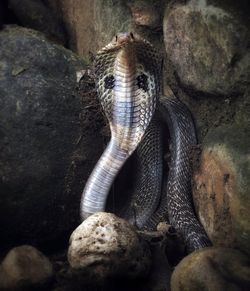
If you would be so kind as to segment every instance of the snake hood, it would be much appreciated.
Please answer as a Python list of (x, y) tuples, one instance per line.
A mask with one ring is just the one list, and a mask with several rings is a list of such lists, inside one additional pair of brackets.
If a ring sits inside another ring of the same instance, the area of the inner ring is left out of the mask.
[[(138, 36), (131, 33), (120, 33), (106, 46), (97, 54), (94, 64), (95, 69), (96, 85), (99, 98), (110, 125), (111, 135), (116, 135), (119, 143), (121, 147), (131, 152), (141, 139), (154, 113), (159, 93), (160, 72), (159, 63), (159, 57), (152, 45)], [(133, 139), (125, 140), (120, 139), (121, 131), (128, 130), (134, 130)]]
[(98, 96), (105, 113), (108, 120), (111, 132), (111, 139), (107, 147), (99, 160), (87, 182), (82, 196), (80, 214), (83, 219), (98, 211), (104, 211), (107, 198), (109, 191), (116, 176), (124, 163), (134, 151), (142, 139), (155, 111), (160, 89), (160, 61), (159, 56), (151, 44), (138, 36), (131, 33), (120, 33), (110, 43), (98, 52), (94, 63), (95, 77)]

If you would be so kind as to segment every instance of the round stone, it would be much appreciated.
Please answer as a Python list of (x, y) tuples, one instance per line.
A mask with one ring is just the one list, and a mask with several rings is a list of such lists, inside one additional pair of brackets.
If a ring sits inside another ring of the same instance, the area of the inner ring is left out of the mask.
[(11, 249), (3, 260), (0, 266), (0, 290), (27, 290), (24, 288), (29, 288), (33, 287), (32, 291), (33, 290), (37, 290), (36, 287), (44, 285), (49, 282), (53, 275), (53, 267), (51, 263), (48, 258), (43, 255), (40, 251), (33, 247), (28, 245), (24, 245)]
[(233, 290), (237, 291), (244, 290), (249, 290), (250, 286), (250, 262), (248, 257), (237, 250), (226, 248), (206, 248), (201, 250), (193, 252), (193, 253), (183, 259), (175, 268), (171, 278), (171, 290), (178, 291), (186, 291), (190, 290), (194, 291), (207, 290), (218, 290), (222, 291)]
[(73, 270), (80, 271), (89, 277), (93, 277), (98, 281), (114, 276), (136, 277), (140, 276), (144, 276), (148, 273), (151, 263), (151, 254), (147, 244), (139, 238), (135, 230), (128, 222), (110, 213), (105, 213), (99, 212), (89, 217), (72, 233), (69, 244), (68, 255), (68, 260)]

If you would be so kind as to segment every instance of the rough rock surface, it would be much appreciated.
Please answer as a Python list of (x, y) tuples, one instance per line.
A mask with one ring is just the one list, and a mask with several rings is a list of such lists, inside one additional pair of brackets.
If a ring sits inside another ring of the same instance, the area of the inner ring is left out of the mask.
[(56, 6), (53, 0), (48, 0), (56, 11), (61, 14), (62, 14), (69, 37), (69, 44), (70, 48), (85, 58), (89, 57), (89, 53), (95, 54), (97, 50), (101, 48), (109, 42), (110, 42), (114, 35), (118, 32), (130, 31), (132, 26), (131, 20), (131, 16), (129, 8), (123, 0), (100, 0), (96, 1), (88, 0), (83, 1), (81, 0), (73, 0), (68, 1), (62, 0), (57, 1)]
[(0, 266), (0, 290), (26, 290), (26, 288), (34, 288), (31, 290), (37, 290), (36, 288), (40, 287), (44, 285), (49, 282), (53, 275), (53, 267), (51, 263), (48, 258), (43, 255), (40, 251), (33, 247), (28, 245), (24, 245), (22, 246), (16, 247), (10, 250), (2, 262)]
[(222, 291), (233, 290), (238, 291), (249, 290), (250, 286), (250, 262), (248, 258), (240, 252), (236, 250), (227, 248), (207, 248), (194, 252), (186, 257), (178, 264), (173, 273), (171, 279), (171, 291), (186, 291), (190, 290), (194, 291), (207, 290), (218, 290)]
[(62, 233), (73, 229), (78, 222), (78, 210), (80, 197), (84, 184), (96, 161), (102, 149), (102, 139), (98, 127), (98, 118), (92, 110), (94, 100), (91, 95), (91, 104), (87, 94), (82, 98), (76, 93), (76, 72), (85, 68), (84, 62), (74, 54), (60, 46), (50, 42), (41, 34), (31, 30), (17, 27), (8, 27), (0, 32), (0, 117), (1, 121), (0, 134), (0, 197), (1, 201), (0, 214), (1, 244), (7, 241), (11, 243), (26, 242), (33, 238), (40, 242), (59, 237)]
[(250, 98), (248, 98), (248, 104), (245, 96), (245, 102), (239, 106), (238, 113), (235, 117), (233, 123), (229, 125), (223, 125), (209, 131), (202, 146), (203, 149), (199, 161), (199, 166), (195, 169), (194, 176), (193, 195), (196, 208), (199, 216), (209, 236), (215, 245), (238, 248), (250, 255), (250, 219), (249, 215), (250, 203), (249, 191), (250, 185), (250, 162), (249, 155), (250, 131), (248, 127), (250, 116)]
[(135, 0), (133, 1), (128, 1), (127, 3), (131, 10), (134, 23), (137, 25), (141, 26), (145, 26), (152, 29), (159, 29), (160, 26), (161, 28), (162, 22), (162, 13), (163, 13), (161, 1), (151, 1)]
[(119, 32), (123, 32), (130, 31), (138, 33), (153, 43), (162, 51), (162, 38), (161, 29), (163, 13), (163, 1), (147, 1), (135, 0), (131, 1), (115, 0), (106, 1), (106, 0), (97, 1), (87, 0), (83, 1), (79, 0), (70, 1), (60, 0), (47, 0), (55, 12), (61, 15), (64, 21), (69, 38), (69, 47), (80, 55), (91, 60), (91, 56), (97, 52), (98, 50), (111, 41), (114, 36)]
[(248, 43), (249, 39), (249, 19), (243, 5), (239, 10), (238, 2), (235, 4), (229, 3), (227, 7), (222, 7), (222, 1), (191, 0), (186, 4), (181, 4), (177, 2), (175, 5), (169, 5), (165, 12), (163, 27), (166, 53), (171, 62), (174, 71), (181, 85), (190, 90), (201, 92), (206, 94), (221, 95), (225, 96), (241, 92), (242, 93), (249, 84), (250, 76), (250, 52)]
[(132, 226), (126, 221), (110, 213), (99, 212), (88, 217), (72, 234), (70, 239), (68, 253), (68, 259), (71, 267), (75, 270), (80, 270), (89, 277), (94, 278), (98, 281), (115, 276), (128, 277), (132, 278), (135, 277), (146, 276), (149, 270), (151, 263), (151, 256), (148, 245), (143, 241), (139, 237)]

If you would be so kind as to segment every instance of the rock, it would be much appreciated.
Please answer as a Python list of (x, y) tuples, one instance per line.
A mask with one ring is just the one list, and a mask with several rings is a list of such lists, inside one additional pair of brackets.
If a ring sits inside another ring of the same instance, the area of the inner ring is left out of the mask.
[(249, 128), (248, 126), (250, 122), (250, 86), (246, 91), (244, 95), (240, 98), (238, 98), (238, 102), (236, 107), (235, 105), (235, 114), (234, 116), (235, 122), (239, 127), (244, 128), (245, 132), (248, 132)]
[(2, 262), (0, 266), (0, 290), (26, 290), (26, 288), (33, 288), (32, 290), (38, 290), (34, 288), (42, 287), (52, 279), (53, 275), (53, 267), (51, 263), (48, 258), (43, 255), (40, 251), (33, 247), (28, 245), (24, 245), (22, 246), (16, 247), (10, 250)]
[(200, 0), (190, 0), (188, 4), (170, 3), (165, 12), (163, 30), (164, 28), (164, 38), (167, 56), (171, 62), (175, 73), (181, 85), (190, 91), (208, 94), (228, 96), (237, 93), (242, 93), (249, 86), (250, 74), (250, 52), (248, 44), (249, 36), (249, 21), (247, 9), (245, 9), (246, 3), (241, 5), (231, 2), (224, 6), (222, 1), (212, 1)]
[(238, 291), (249, 290), (250, 286), (250, 262), (248, 258), (240, 252), (236, 250), (227, 248), (207, 248), (194, 252), (186, 257), (178, 264), (173, 273), (171, 279), (171, 291), (186, 291), (190, 290), (194, 291), (207, 290), (217, 290), (224, 291), (231, 290)]
[(48, 7), (40, 0), (9, 0), (9, 8), (12, 10), (19, 21), (23, 26), (37, 30), (42, 32), (58, 40), (63, 44), (67, 43), (66, 42), (66, 36), (63, 24), (61, 19)]
[(152, 29), (156, 29), (161, 27), (162, 23), (162, 11), (163, 11), (162, 7), (162, 3), (154, 1), (149, 1), (136, 0), (132, 1), (129, 1), (128, 4), (131, 10), (133, 18), (133, 20), (136, 25), (145, 26)]
[(132, 226), (126, 221), (113, 215), (115, 214), (99, 212), (88, 217), (72, 234), (70, 238), (68, 253), (68, 260), (71, 267), (75, 270), (79, 270), (96, 281), (94, 282), (102, 281), (110, 277), (126, 277), (133, 278), (147, 275), (151, 264), (151, 256), (148, 245), (142, 240), (139, 237)]
[(92, 169), (103, 149), (103, 138), (98, 134), (100, 127), (98, 119), (101, 115), (94, 105), (94, 96), (86, 93), (81, 99), (76, 90), (76, 73), (85, 68), (84, 61), (68, 50), (47, 40), (42, 34), (29, 29), (17, 27), (6, 27), (0, 34), (0, 117), (1, 121), (0, 134), (0, 197), (1, 201), (0, 212), (1, 248), (6, 241), (12, 245), (18, 242), (26, 243), (32, 240), (39, 244), (59, 237), (67, 231), (72, 231), (79, 221), (79, 202), (83, 187)]
[(104, 46), (107, 45), (118, 32), (129, 32), (131, 31), (140, 35), (151, 42), (159, 51), (163, 52), (162, 29), (162, 24), (164, 1), (143, 1), (139, 0), (127, 1), (119, 0), (103, 1), (105, 0), (97, 1), (86, 0), (84, 1), (79, 0), (71, 1), (62, 1), (46, 0), (56, 14), (62, 14), (69, 39), (69, 47), (80, 55), (91, 61), (96, 52)]
[(129, 8), (123, 0), (113, 0), (107, 1), (103, 0), (97, 1), (87, 0), (83, 1), (79, 0), (71, 1), (59, 1), (57, 7), (55, 7), (54, 0), (48, 0), (54, 7), (55, 11), (62, 11), (64, 22), (69, 38), (69, 47), (80, 55), (86, 58), (90, 57), (89, 54), (94, 54), (105, 45), (107, 45), (118, 32), (131, 31), (132, 27), (132, 17)]
[(194, 203), (199, 217), (214, 245), (237, 248), (250, 254), (250, 215), (249, 217), (250, 201), (249, 191), (250, 185), (250, 163), (249, 154), (250, 134), (248, 126), (249, 123), (245, 123), (247, 117), (240, 111), (242, 114), (240, 118), (235, 117), (235, 121), (231, 124), (227, 125), (222, 125), (210, 130), (204, 140), (199, 165), (194, 169), (193, 188)]
[(94, 19), (95, 27), (96, 31), (98, 32), (96, 36), (96, 41), (98, 49), (99, 49), (108, 44), (117, 33), (120, 32), (132, 31), (132, 27), (133, 27), (131, 14), (129, 8), (123, 0), (111, 0), (109, 1), (103, 0), (99, 1), (96, 1), (95, 14), (96, 12), (95, 21)]

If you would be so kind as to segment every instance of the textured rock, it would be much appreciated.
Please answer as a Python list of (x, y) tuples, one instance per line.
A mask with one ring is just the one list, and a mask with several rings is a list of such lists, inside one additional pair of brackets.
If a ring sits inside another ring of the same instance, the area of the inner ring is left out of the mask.
[(128, 1), (128, 6), (130, 7), (132, 14), (134, 23), (137, 25), (149, 27), (149, 28), (154, 29), (161, 27), (162, 23), (162, 12), (163, 10), (161, 1), (151, 1), (136, 0), (132, 1)]
[(11, 249), (2, 262), (0, 266), (0, 290), (26, 290), (26, 288), (33, 288), (32, 290), (38, 290), (34, 288), (41, 287), (50, 281), (53, 275), (53, 268), (51, 263), (48, 258), (35, 248), (27, 245), (24, 245)]
[(111, 41), (111, 40), (118, 32), (131, 31), (132, 29), (132, 18), (128, 6), (126, 5), (126, 1), (120, 0), (110, 0), (108, 1), (104, 0), (96, 1), (95, 14), (95, 18), (94, 22), (95, 26), (95, 29), (98, 33), (96, 37), (96, 41), (99, 49), (101, 48)]
[(164, 21), (164, 36), (166, 51), (167, 55), (171, 62), (176, 75), (183, 86), (194, 91), (200, 91), (207, 94), (217, 94), (227, 95), (235, 93), (244, 92), (245, 88), (249, 86), (250, 74), (250, 53), (248, 44), (249, 36), (249, 22), (246, 10), (244, 10), (244, 5), (241, 6), (236, 3), (228, 3), (228, 7), (224, 5), (222, 1), (212, 1), (213, 3), (203, 0), (192, 0), (185, 4), (181, 4), (169, 5), (165, 12)]
[(89, 53), (94, 53), (105, 45), (110, 42), (114, 35), (119, 32), (130, 31), (132, 26), (131, 19), (131, 15), (128, 7), (123, 0), (94, 0), (96, 1), (88, 0), (83, 1), (81, 0), (59, 0), (56, 6), (53, 0), (47, 0), (52, 3), (53, 3), (54, 9), (61, 13), (62, 13), (69, 38), (69, 47), (85, 58), (89, 57)]
[(194, 202), (199, 216), (206, 230), (214, 245), (238, 248), (250, 254), (250, 218), (249, 216), (250, 202), (249, 190), (250, 186), (249, 175), (250, 177), (250, 163), (249, 154), (250, 134), (247, 123), (241, 123), (245, 121), (246, 115), (242, 115), (238, 122), (235, 122), (231, 125), (225, 125), (209, 131), (203, 143), (203, 149), (200, 158), (199, 167), (195, 169), (193, 190)]
[(79, 216), (78, 210), (80, 197), (84, 184), (102, 149), (102, 139), (98, 134), (98, 116), (91, 113), (89, 107), (93, 107), (93, 96), (91, 96), (91, 104), (87, 93), (82, 100), (75, 90), (76, 84), (76, 72), (85, 68), (84, 62), (71, 52), (46, 40), (43, 35), (32, 30), (15, 27), (8, 27), (0, 32), (0, 117), (1, 121), (0, 134), (0, 216), (1, 244), (7, 241), (13, 244), (16, 239), (22, 242), (35, 239), (39, 242), (56, 238), (66, 231), (72, 230), (78, 222)]
[(248, 258), (240, 252), (236, 250), (227, 248), (207, 248), (194, 252), (182, 260), (177, 266), (172, 274), (171, 283), (171, 291), (186, 291), (190, 290), (194, 291), (207, 290), (217, 290), (224, 291), (231, 290), (238, 291), (249, 290), (250, 286), (250, 262)]
[(75, 270), (80, 270), (89, 277), (94, 278), (97, 282), (112, 276), (122, 276), (129, 277), (146, 276), (149, 270), (151, 262), (151, 255), (147, 244), (141, 240), (131, 225), (124, 220), (115, 216), (114, 214), (99, 212), (87, 218), (72, 234), (70, 239), (70, 243), (68, 251), (68, 259), (71, 267)]
[(79, 0), (46, 0), (50, 5), (56, 14), (62, 15), (69, 40), (69, 47), (80, 55), (91, 60), (93, 55), (101, 48), (105, 45), (110, 42), (113, 37), (119, 32), (131, 31), (139, 34), (150, 41), (161, 51), (163, 51), (162, 28), (162, 24), (164, 0), (157, 1), (147, 0), (149, 1), (133, 0), (129, 1), (117, 0), (94, 0), (96, 1), (87, 0), (83, 1)]
[(43, 1), (39, 0), (8, 0), (9, 7), (13, 12), (19, 21), (21, 25), (30, 28), (40, 31), (58, 40), (65, 45), (66, 42), (66, 37), (62, 21), (57, 15), (53, 13), (53, 11), (46, 6)]

